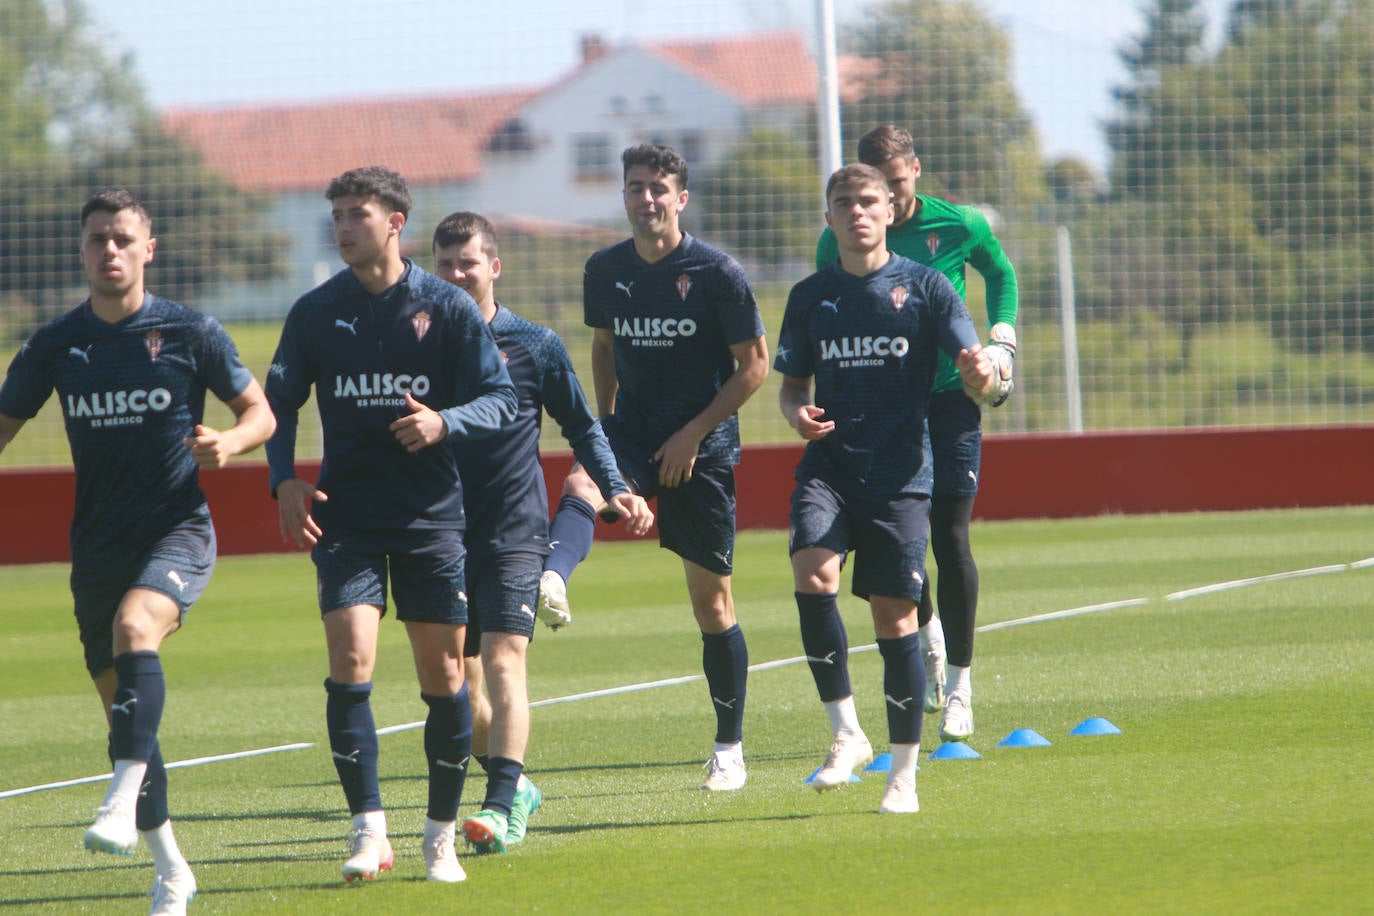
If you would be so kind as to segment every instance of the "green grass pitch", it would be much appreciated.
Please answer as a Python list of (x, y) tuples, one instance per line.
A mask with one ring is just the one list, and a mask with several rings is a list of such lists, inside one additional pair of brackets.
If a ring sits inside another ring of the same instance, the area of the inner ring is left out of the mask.
[[(225, 558), (186, 627), (163, 647), (170, 697), (160, 737), (169, 762), (307, 741), (315, 747), (173, 770), (172, 816), (202, 889), (192, 913), (402, 914), (455, 911), (644, 913), (903, 912), (1370, 912), (1374, 904), (1374, 738), (1367, 721), (1374, 704), (1374, 566), (1374, 510), (1348, 509), (977, 524), (973, 533), (982, 576), (981, 625), (1136, 598), (1142, 603), (982, 633), (974, 671), (977, 760), (930, 760), (935, 725), (928, 723), (918, 779), (920, 814), (879, 817), (882, 774), (821, 797), (802, 784), (828, 748), (827, 722), (803, 664), (769, 667), (750, 676), (745, 739), (750, 784), (737, 794), (699, 791), (714, 727), (702, 681), (536, 707), (528, 770), (546, 796), (524, 845), (503, 856), (461, 855), (470, 879), (462, 885), (428, 885), (418, 851), (426, 787), (419, 729), (382, 737), (383, 792), (397, 854), (396, 869), (374, 884), (348, 888), (338, 878), (347, 819), (324, 736), (324, 644), (306, 555)], [(107, 772), (101, 713), (82, 666), (62, 566), (1, 568), (0, 792)], [(700, 672), (700, 649), (676, 558), (644, 543), (599, 544), (571, 582), (574, 626), (554, 634), (540, 627), (530, 653), (530, 696), (537, 701)], [(102, 782), (0, 798), (0, 913), (145, 913), (152, 866), (144, 849), (128, 860), (85, 853), (80, 839), (105, 788)], [(734, 590), (754, 664), (801, 655), (783, 533), (751, 532), (740, 536)], [(424, 717), (401, 626), (386, 620), (373, 704), (379, 726), (408, 724)], [(879, 752), (886, 749), (879, 656), (868, 650), (851, 657), (858, 710)], [(1168, 594), (1221, 582), (1331, 566), (1327, 571), (1167, 600)], [(846, 594), (841, 603), (855, 648), (873, 642), (866, 607)], [(1070, 737), (1068, 731), (1087, 716), (1105, 716), (1123, 730), (1114, 737)], [(999, 749), (997, 742), (1015, 728), (1035, 728), (1052, 747)], [(485, 782), (475, 764), (462, 811), (476, 810)]]

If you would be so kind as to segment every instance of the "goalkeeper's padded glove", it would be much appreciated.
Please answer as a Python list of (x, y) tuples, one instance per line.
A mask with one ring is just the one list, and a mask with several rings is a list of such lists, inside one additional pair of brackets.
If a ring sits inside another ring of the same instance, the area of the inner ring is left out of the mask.
[(1015, 330), (1009, 323), (999, 322), (991, 327), (988, 346), (984, 349), (994, 365), (997, 380), (987, 402), (990, 407), (998, 407), (1006, 401), (1014, 388), (1013, 369), (1016, 350), (1016, 339)]

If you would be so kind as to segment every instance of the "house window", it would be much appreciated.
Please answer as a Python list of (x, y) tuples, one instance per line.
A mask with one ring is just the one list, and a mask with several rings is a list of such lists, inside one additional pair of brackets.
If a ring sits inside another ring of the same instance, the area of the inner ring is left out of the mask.
[(598, 181), (616, 178), (615, 159), (610, 135), (605, 134), (585, 134), (574, 137), (574, 178), (579, 181)]
[(704, 140), (701, 131), (687, 131), (682, 134), (678, 151), (688, 163), (696, 163), (703, 158)]
[(516, 117), (503, 123), (491, 136), (487, 144), (488, 152), (531, 152), (534, 147), (533, 138), (524, 122)]
[(654, 113), (662, 112), (664, 107), (662, 97), (656, 93), (645, 96), (644, 101), (647, 111)]
[(611, 98), (610, 103), (610, 108), (612, 113), (618, 115), (625, 114), (628, 108), (628, 104), (627, 99), (623, 96), (618, 95)]

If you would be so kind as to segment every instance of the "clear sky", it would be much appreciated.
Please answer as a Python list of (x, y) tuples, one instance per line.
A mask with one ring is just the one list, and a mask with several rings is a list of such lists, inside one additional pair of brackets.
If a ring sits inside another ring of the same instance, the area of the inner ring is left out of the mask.
[[(817, 0), (677, 0), (662, 5), (639, 0), (380, 0), (106, 0), (87, 0), (88, 9), (115, 48), (132, 54), (140, 82), (158, 107), (195, 107), (232, 103), (463, 91), (480, 87), (541, 85), (577, 64), (579, 35), (596, 32), (611, 41), (813, 26)], [(1078, 156), (1101, 169), (1108, 156), (1097, 125), (1111, 114), (1109, 88), (1124, 78), (1116, 51), (1142, 28), (1144, 0), (975, 0), (976, 5), (1010, 32), (1014, 48), (1013, 79), (1022, 102), (1036, 122), (1047, 157)], [(1205, 0), (1203, 6), (1215, 32), (1229, 0)], [(832, 0), (841, 20), (866, 6), (858, 0)]]

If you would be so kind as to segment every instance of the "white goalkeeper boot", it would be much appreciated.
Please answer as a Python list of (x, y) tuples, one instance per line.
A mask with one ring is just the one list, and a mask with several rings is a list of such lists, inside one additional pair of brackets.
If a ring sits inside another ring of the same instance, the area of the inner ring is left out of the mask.
[(551, 629), (556, 630), (571, 623), (571, 613), (564, 579), (554, 570), (547, 570), (541, 575), (537, 608), (537, 617)]
[(733, 791), (743, 788), (747, 781), (747, 773), (741, 748), (737, 746), (733, 748), (717, 748), (705, 765), (708, 775), (701, 789), (708, 791)]
[(974, 732), (974, 726), (970, 697), (960, 692), (950, 693), (946, 701), (939, 730), (941, 738), (946, 741), (967, 741)]
[(836, 733), (829, 754), (823, 766), (811, 779), (811, 784), (817, 793), (849, 784), (851, 777), (856, 769), (860, 769), (873, 761), (874, 757), (873, 749), (865, 734)]

